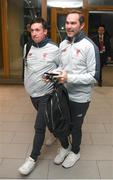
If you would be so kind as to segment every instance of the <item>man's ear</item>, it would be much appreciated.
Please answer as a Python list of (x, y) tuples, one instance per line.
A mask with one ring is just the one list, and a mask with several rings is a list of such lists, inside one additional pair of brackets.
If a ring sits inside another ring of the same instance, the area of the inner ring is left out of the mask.
[(81, 30), (85, 27), (85, 23), (82, 23), (80, 29)]
[(44, 34), (47, 35), (47, 31), (48, 33), (47, 29), (44, 29)]

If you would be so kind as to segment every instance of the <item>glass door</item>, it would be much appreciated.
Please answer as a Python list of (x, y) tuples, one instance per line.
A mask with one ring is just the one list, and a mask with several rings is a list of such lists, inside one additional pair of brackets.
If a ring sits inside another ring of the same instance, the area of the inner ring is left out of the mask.
[(23, 59), (22, 61), (23, 55), (23, 48), (21, 45), (21, 35), (27, 31), (26, 29), (27, 25), (34, 17), (41, 16), (41, 3), (43, 3), (39, 0), (31, 0), (33, 1), (27, 0), (0, 0), (0, 83), (14, 83), (23, 82)]

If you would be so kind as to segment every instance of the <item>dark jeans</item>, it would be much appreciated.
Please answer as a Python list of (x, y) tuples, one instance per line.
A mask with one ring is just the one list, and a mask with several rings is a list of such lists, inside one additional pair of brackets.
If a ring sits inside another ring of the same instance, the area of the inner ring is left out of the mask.
[(45, 95), (45, 96), (34, 98), (31, 97), (31, 100), (33, 105), (37, 111), (37, 114), (34, 129), (35, 127), (35, 133), (33, 142), (33, 146), (32, 151), (30, 157), (31, 157), (36, 161), (39, 155), (40, 155), (40, 151), (44, 141), (45, 137), (46, 126), (45, 117), (45, 107), (48, 99), (50, 95)]
[[(79, 103), (71, 101), (70, 102), (71, 117), (72, 121), (72, 133), (71, 131), (72, 139), (72, 151), (76, 154), (80, 151), (80, 147), (82, 136), (82, 126), (84, 118), (88, 109), (89, 105), (90, 102), (83, 103)], [(68, 147), (67, 144), (66, 138), (64, 144), (62, 141), (61, 144), (64, 148), (66, 148)]]

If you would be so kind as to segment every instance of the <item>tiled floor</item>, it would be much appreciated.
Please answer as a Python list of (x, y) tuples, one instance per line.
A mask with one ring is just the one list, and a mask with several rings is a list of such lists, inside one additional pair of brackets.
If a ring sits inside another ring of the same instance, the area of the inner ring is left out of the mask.
[[(85, 120), (83, 127), (83, 136), (81, 148), (81, 159), (77, 162), (75, 166), (69, 169), (65, 169), (59, 166), (53, 164), (53, 159), (56, 154), (59, 143), (55, 142), (52, 146), (48, 147), (44, 145), (41, 153), (40, 160), (35, 169), (29, 176), (25, 177), (21, 176), (17, 171), (18, 167), (22, 164), (25, 158), (29, 155), (31, 148), (33, 135), (34, 131), (33, 126), (35, 118), (36, 113), (31, 104), (29, 97), (26, 93), (24, 89), (23, 85), (0, 85), (0, 179), (57, 179), (113, 179), (113, 122), (113, 87), (95, 87), (92, 96), (92, 101)], [(49, 135), (47, 133), (46, 137)]]

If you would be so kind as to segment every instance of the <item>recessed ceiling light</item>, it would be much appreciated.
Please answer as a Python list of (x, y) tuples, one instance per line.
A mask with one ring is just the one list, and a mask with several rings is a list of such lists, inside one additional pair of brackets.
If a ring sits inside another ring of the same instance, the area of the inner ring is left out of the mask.
[(82, 0), (75, 1), (69, 0), (70, 1), (60, 0), (61, 1), (55, 0), (47, 0), (47, 5), (51, 7), (55, 7), (68, 8), (79, 8), (83, 6), (83, 4)]

